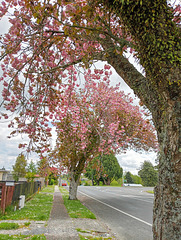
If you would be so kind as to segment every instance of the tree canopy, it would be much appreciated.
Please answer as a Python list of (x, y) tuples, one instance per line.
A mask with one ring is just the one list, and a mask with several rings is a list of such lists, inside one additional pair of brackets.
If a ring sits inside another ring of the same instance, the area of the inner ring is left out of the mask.
[[(55, 148), (50, 155), (54, 162), (62, 165), (68, 168), (72, 175), (71, 175), (70, 179), (78, 184), (81, 173), (88, 162), (99, 154), (106, 154), (112, 151), (115, 153), (120, 151), (124, 151), (129, 148), (133, 147), (137, 149), (152, 149), (156, 148), (156, 139), (153, 126), (146, 120), (144, 118), (138, 107), (132, 105), (132, 99), (121, 91), (120, 91), (118, 86), (114, 87), (110, 86), (110, 77), (111, 73), (109, 65), (105, 65), (104, 69), (100, 70), (99, 69), (89, 70), (84, 74), (85, 82), (84, 86), (78, 89), (76, 83), (71, 85), (65, 85), (64, 91), (61, 95), (61, 101), (57, 102), (57, 105), (52, 107), (53, 111), (51, 113), (52, 124), (56, 127), (57, 135), (57, 139)], [(42, 148), (41, 153), (48, 150)]]
[(26, 171), (27, 169), (27, 172), (25, 176), (27, 179), (27, 181), (32, 181), (33, 183), (35, 176), (36, 172), (37, 174), (37, 169), (35, 164), (32, 159), (28, 165)]
[(48, 180), (50, 173), (50, 165), (48, 160), (45, 156), (44, 158), (40, 159), (37, 164), (38, 166), (38, 172), (40, 176), (45, 178), (45, 184), (48, 184)]
[(133, 183), (133, 180), (130, 172), (128, 170), (128, 173), (127, 171), (124, 177), (124, 178), (127, 182), (128, 183)]
[(158, 171), (156, 170), (155, 169), (151, 162), (147, 161), (144, 161), (144, 162), (141, 167), (141, 168), (138, 173), (142, 180), (142, 181), (143, 186), (148, 186), (152, 187), (156, 186), (156, 185), (158, 181)]
[(90, 162), (86, 168), (85, 176), (92, 180), (92, 185), (96, 185), (95, 184), (99, 185), (99, 182), (101, 181), (104, 183), (102, 184), (110, 185), (110, 184), (114, 179), (117, 180), (122, 177), (122, 169), (119, 164), (117, 158), (113, 155), (115, 154), (106, 154), (108, 155), (103, 154), (105, 155), (100, 155), (95, 158)]
[(31, 160), (27, 167), (27, 172), (30, 172), (36, 174), (37, 173), (37, 169), (36, 164), (32, 161), (34, 160)]
[(22, 154), (20, 154), (16, 159), (15, 165), (13, 165), (13, 178), (16, 180), (14, 181), (18, 181), (20, 177), (25, 177), (26, 173), (27, 160), (26, 160), (24, 155)]

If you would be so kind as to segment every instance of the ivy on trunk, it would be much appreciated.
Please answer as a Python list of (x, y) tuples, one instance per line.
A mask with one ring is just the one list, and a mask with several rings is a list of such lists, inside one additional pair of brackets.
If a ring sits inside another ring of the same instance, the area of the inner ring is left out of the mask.
[(132, 65), (122, 56), (116, 56), (113, 58), (114, 53), (111, 51), (108, 61), (117, 71), (118, 73), (134, 91), (151, 112), (157, 132), (160, 151), (159, 168), (159, 181), (158, 185), (155, 189), (155, 197), (153, 215), (153, 235), (155, 240), (167, 240), (172, 239), (176, 240), (180, 238), (181, 234), (180, 221), (181, 223), (181, 212), (180, 214), (181, 203), (181, 138), (181, 82), (180, 78), (181, 74), (180, 68), (181, 60), (180, 29), (173, 20), (173, 12), (167, 5), (166, 1), (129, 1), (127, 0), (123, 1), (119, 0), (115, 1), (106, 0), (101, 2), (117, 15), (125, 25), (127, 30), (131, 35), (135, 43), (135, 47), (138, 53), (137, 55), (146, 73), (146, 77), (144, 77), (136, 71)]

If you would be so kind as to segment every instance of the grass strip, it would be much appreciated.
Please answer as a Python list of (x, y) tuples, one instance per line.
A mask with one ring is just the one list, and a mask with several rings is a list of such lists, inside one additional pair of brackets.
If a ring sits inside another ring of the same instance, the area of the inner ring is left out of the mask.
[[(86, 231), (79, 228), (76, 229), (79, 233), (80, 231), (79, 236), (80, 240), (88, 240), (86, 239), (93, 240), (113, 240), (113, 238), (111, 237), (93, 236), (89, 236), (92, 234), (97, 235), (100, 233), (92, 230), (88, 230)], [(80, 233), (84, 233), (85, 235), (80, 234)]]
[(103, 237), (95, 237), (87, 236), (85, 237), (79, 234), (79, 236), (80, 240), (112, 240), (112, 238), (108, 237), (109, 238), (105, 237), (107, 238)]
[(18, 229), (20, 226), (18, 223), (11, 223), (5, 222), (1, 222), (0, 225), (0, 230), (3, 230), (1, 229), (6, 230)]
[(1, 222), (0, 225), (0, 230), (12, 230), (20, 228), (27, 227), (32, 223), (30, 222), (26, 222), (23, 224), (13, 223), (5, 222)]
[(25, 239), (32, 240), (46, 240), (46, 238), (43, 233), (43, 235), (12, 235), (4, 234), (0, 234), (0, 239), (3, 240), (15, 240), (13, 239), (20, 240), (27, 240)]
[(40, 194), (36, 194), (32, 199), (27, 202), (26, 201), (25, 207), (20, 210), (14, 211), (13, 212), (13, 207), (9, 207), (6, 212), (5, 215), (2, 216), (1, 214), (0, 218), (2, 220), (10, 219), (13, 220), (19, 220), (26, 219), (40, 221), (44, 221), (48, 220), (52, 206), (53, 200), (53, 195), (48, 194), (44, 194), (38, 193)]
[(60, 191), (62, 195), (63, 201), (64, 199), (64, 204), (67, 209), (68, 213), (71, 218), (83, 218), (96, 219), (95, 215), (88, 209), (78, 200), (70, 200), (68, 199), (69, 195), (67, 190), (65, 188), (61, 187), (59, 187)]
[(45, 187), (41, 190), (41, 192), (48, 193), (54, 193), (54, 190), (55, 186), (53, 185), (49, 185)]
[(154, 194), (154, 191), (153, 191), (152, 191), (149, 190), (145, 192), (149, 193)]

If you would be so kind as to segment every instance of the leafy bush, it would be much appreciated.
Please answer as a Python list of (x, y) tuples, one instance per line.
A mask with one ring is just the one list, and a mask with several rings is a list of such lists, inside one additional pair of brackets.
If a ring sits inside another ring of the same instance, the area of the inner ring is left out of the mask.
[(49, 184), (50, 185), (54, 185), (54, 181), (56, 181), (54, 179), (50, 179)]
[(85, 181), (84, 186), (89, 186), (91, 185), (87, 182), (89, 181)]

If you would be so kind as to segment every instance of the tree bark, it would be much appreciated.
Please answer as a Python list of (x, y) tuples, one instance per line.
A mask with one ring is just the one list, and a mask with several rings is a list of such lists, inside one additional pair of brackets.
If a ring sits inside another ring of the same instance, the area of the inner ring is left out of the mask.
[(107, 185), (110, 185), (111, 182), (109, 178), (107, 180)]
[(71, 169), (70, 174), (70, 179), (69, 194), (69, 200), (76, 200), (77, 198), (77, 191), (78, 187), (81, 174), (80, 172), (79, 174), (74, 170), (76, 169)]
[(171, 239), (176, 240), (180, 239), (181, 233), (181, 144), (181, 106), (180, 102), (168, 100), (167, 112), (165, 108), (165, 114), (162, 119), (157, 119), (157, 130), (160, 147), (159, 170), (159, 184), (155, 188), (155, 194), (153, 214), (153, 238), (158, 240), (169, 240)]
[(160, 151), (159, 168), (159, 181), (158, 185), (155, 189), (155, 197), (153, 213), (153, 234), (154, 240), (178, 240), (181, 235), (181, 226), (180, 228), (181, 220), (181, 167), (181, 110), (180, 87), (173, 84), (166, 89), (171, 88), (170, 93), (174, 91), (174, 95), (165, 93), (167, 92), (162, 92), (150, 83), (148, 79), (141, 75), (127, 59), (122, 56), (116, 56), (113, 52), (111, 56), (107, 61), (114, 67), (117, 72), (134, 91), (135, 93), (149, 109), (152, 114), (152, 118), (157, 131), (157, 133)]
[(76, 200), (77, 198), (77, 191), (81, 175), (82, 172), (84, 168), (86, 159), (86, 154), (82, 154), (79, 156), (77, 156), (78, 161), (72, 161), (76, 163), (74, 164), (72, 164), (70, 170), (70, 176), (69, 181), (70, 179), (69, 194), (69, 200)]
[[(128, 28), (131, 35), (135, 41), (140, 62), (145, 69), (146, 77), (142, 76), (123, 56), (116, 56), (114, 49), (114, 45), (110, 38), (103, 46), (111, 50), (106, 60), (114, 67), (117, 72), (134, 91), (134, 93), (138, 96), (151, 112), (157, 132), (160, 151), (159, 164), (159, 182), (157, 187), (155, 187), (155, 196), (153, 214), (153, 236), (154, 240), (176, 240), (180, 239), (181, 233), (181, 144), (181, 99), (180, 68), (180, 29), (173, 23), (171, 13), (167, 5), (166, 1), (138, 1), (121, 1), (102, 0), (102, 2), (118, 16)], [(173, 40), (171, 44), (169, 38)]]

